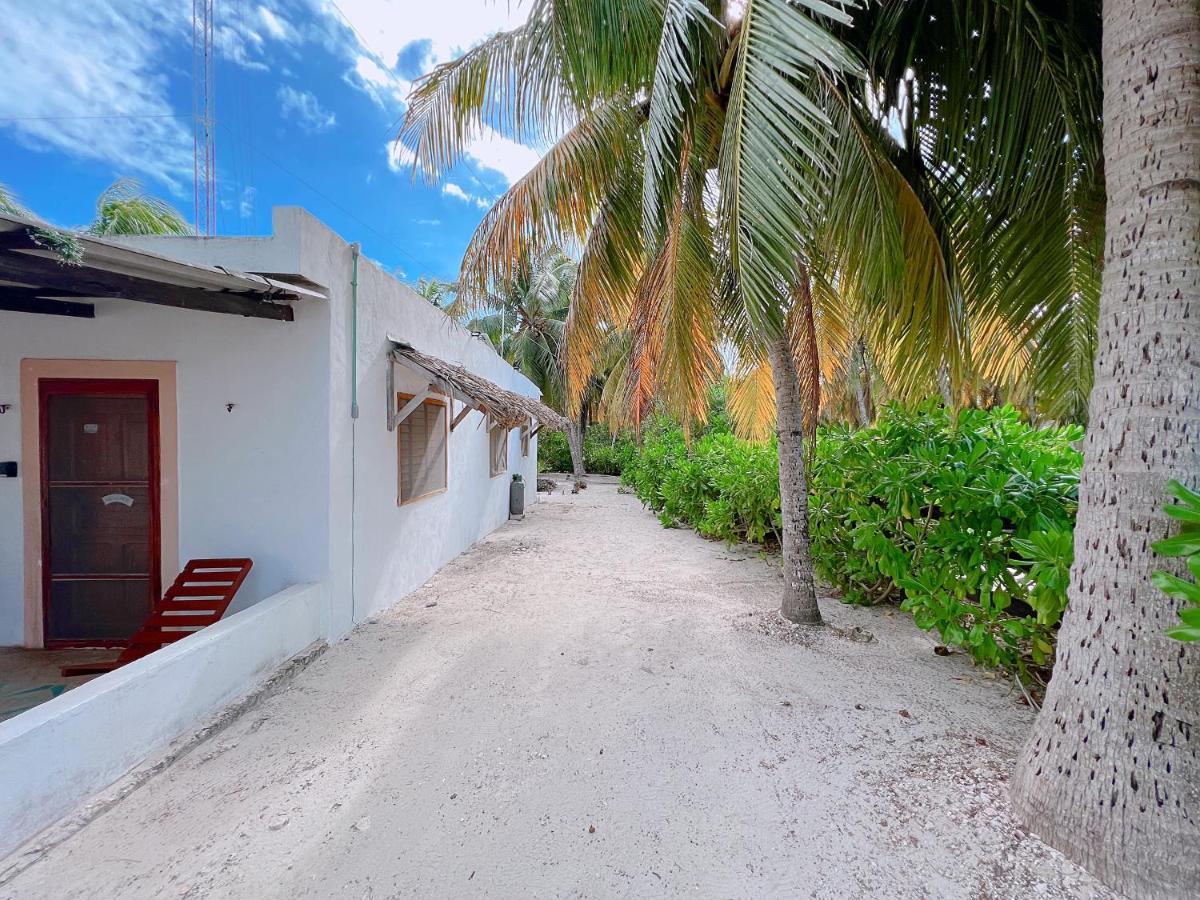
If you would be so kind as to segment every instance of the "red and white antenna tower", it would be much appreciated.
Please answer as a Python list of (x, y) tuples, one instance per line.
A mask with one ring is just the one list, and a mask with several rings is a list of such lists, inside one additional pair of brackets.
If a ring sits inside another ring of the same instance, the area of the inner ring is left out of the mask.
[(212, 236), (216, 229), (215, 93), (214, 88), (213, 59), (214, 0), (192, 0), (193, 82), (194, 183), (195, 225), (197, 235)]

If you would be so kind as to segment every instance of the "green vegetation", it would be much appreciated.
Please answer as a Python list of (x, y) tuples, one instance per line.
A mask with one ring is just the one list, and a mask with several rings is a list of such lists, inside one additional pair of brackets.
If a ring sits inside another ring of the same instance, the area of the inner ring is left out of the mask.
[(812, 524), (815, 561), (820, 575), (843, 590), (849, 603), (899, 599), (921, 628), (938, 632), (946, 644), (966, 648), (978, 662), (1020, 671), (1026, 658), (1041, 667), (1051, 662), (1055, 630), (1066, 605), (1066, 581), (1082, 456), (1071, 444), (1083, 436), (1079, 427), (1032, 429), (1010, 408), (964, 410), (954, 417), (941, 407), (925, 407), (911, 414), (889, 407), (874, 428), (852, 431), (839, 427), (826, 430), (818, 442), (812, 477)]
[[(603, 426), (595, 425), (588, 430), (583, 442), (584, 468), (590, 474), (621, 475), (624, 467), (638, 454), (636, 444), (628, 434), (619, 433), (614, 437)], [(563, 432), (547, 432), (538, 434), (538, 470), (545, 472), (572, 472), (572, 460), (568, 437)]]
[(1185, 579), (1164, 571), (1157, 571), (1152, 576), (1152, 583), (1166, 595), (1189, 604), (1179, 611), (1180, 624), (1167, 630), (1167, 635), (1183, 642), (1200, 641), (1200, 573), (1200, 493), (1191, 490), (1176, 480), (1168, 482), (1167, 492), (1178, 502), (1165, 507), (1166, 514), (1182, 524), (1177, 535), (1153, 544), (1154, 552), (1165, 557), (1186, 557), (1186, 566), (1192, 580)]
[(120, 179), (104, 191), (97, 199), (95, 219), (87, 229), (87, 233), (98, 236), (142, 235), (168, 235), (183, 236), (195, 233), (182, 214), (167, 202), (145, 193), (137, 181), (130, 179)]
[[(1056, 628), (1065, 606), (1081, 454), (1071, 445), (1082, 436), (1080, 428), (1031, 428), (1012, 408), (963, 410), (955, 417), (941, 407), (925, 406), (913, 411), (888, 406), (874, 427), (854, 431), (838, 425), (820, 429), (813, 452), (810, 487), (812, 546), (816, 570), (851, 603), (898, 602), (925, 630), (936, 630), (947, 645), (964, 648), (980, 663), (1019, 672), (1051, 663)], [(666, 525), (687, 524), (710, 538), (777, 544), (780, 524), (776, 445), (740, 441), (720, 423), (688, 445), (680, 428), (662, 420), (647, 432), (641, 450), (625, 467), (623, 479)]]

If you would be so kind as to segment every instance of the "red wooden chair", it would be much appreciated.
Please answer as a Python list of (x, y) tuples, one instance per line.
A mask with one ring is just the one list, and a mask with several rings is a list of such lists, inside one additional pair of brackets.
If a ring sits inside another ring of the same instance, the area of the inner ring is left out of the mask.
[(253, 564), (249, 558), (229, 558), (225, 559), (196, 559), (189, 561), (175, 581), (153, 608), (146, 621), (115, 660), (64, 666), (60, 670), (63, 677), (104, 673), (151, 653), (220, 620), (247, 576)]

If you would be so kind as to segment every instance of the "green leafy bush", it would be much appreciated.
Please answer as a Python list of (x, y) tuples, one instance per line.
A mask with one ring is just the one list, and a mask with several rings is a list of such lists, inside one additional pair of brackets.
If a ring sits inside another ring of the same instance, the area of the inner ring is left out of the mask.
[[(909, 411), (887, 408), (874, 427), (855, 431), (832, 426), (819, 432), (809, 472), (813, 554), (819, 575), (842, 590), (846, 603), (899, 602), (923, 629), (936, 630), (946, 644), (965, 648), (981, 663), (1017, 670), (1051, 663), (1055, 632), (1065, 606), (1081, 456), (1072, 444), (1082, 436), (1080, 428), (1031, 428), (1011, 409), (961, 411), (956, 418), (938, 406)], [(623, 479), (666, 524), (687, 524), (708, 536), (732, 541), (777, 542), (780, 525), (776, 445), (755, 445), (736, 439), (721, 426), (698, 437), (689, 449), (681, 429), (662, 421), (648, 431), (640, 452), (626, 464)]]
[(1181, 522), (1180, 532), (1176, 536), (1157, 542), (1151, 546), (1157, 554), (1167, 557), (1186, 557), (1186, 565), (1192, 580), (1187, 580), (1164, 571), (1155, 572), (1152, 577), (1153, 584), (1170, 597), (1183, 600), (1190, 604), (1179, 611), (1180, 624), (1167, 630), (1167, 635), (1183, 642), (1200, 641), (1200, 582), (1200, 495), (1173, 479), (1168, 483), (1167, 491), (1177, 502), (1165, 507), (1165, 513)]
[(682, 430), (664, 420), (647, 430), (640, 453), (629, 459), (622, 479), (668, 525), (687, 524), (705, 536), (729, 541), (778, 542), (780, 523), (777, 455), (774, 445), (756, 445), (738, 439), (720, 426), (711, 428), (688, 449)]
[[(602, 426), (591, 426), (585, 434), (584, 447), (585, 470), (592, 474), (620, 475), (626, 461), (634, 456), (637, 450), (633, 440), (627, 434), (618, 434), (615, 438)], [(538, 470), (544, 472), (573, 472), (569, 443), (565, 433), (545, 431), (538, 434)]]
[(1065, 606), (1081, 455), (1071, 444), (1082, 436), (1081, 428), (1033, 428), (1023, 423), (1013, 408), (961, 411), (956, 418), (943, 408), (930, 406), (911, 412), (889, 407), (871, 429), (829, 428), (821, 434), (810, 478), (813, 550), (819, 574), (842, 589), (848, 603), (899, 600), (921, 628), (937, 631), (946, 644), (965, 648), (980, 662), (1019, 670), (1027, 657), (1040, 666), (1051, 662), (1055, 632)]

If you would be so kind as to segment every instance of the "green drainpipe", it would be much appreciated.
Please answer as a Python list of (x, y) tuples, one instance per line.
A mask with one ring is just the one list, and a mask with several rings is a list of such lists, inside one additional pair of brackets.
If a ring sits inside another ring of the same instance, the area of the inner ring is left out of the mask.
[(350, 550), (351, 562), (351, 613), (352, 625), (357, 623), (356, 560), (356, 510), (357, 488), (356, 427), (359, 410), (357, 396), (357, 382), (358, 276), (359, 258), (362, 246), (356, 242), (351, 245), (352, 261), (351, 290), (351, 413), (352, 422), (351, 443), (351, 519), (350, 528), (351, 546)]
[(351, 329), (351, 418), (358, 419), (359, 411), (357, 396), (357, 367), (358, 293), (358, 265), (361, 248), (359, 242), (351, 244), (352, 260), (351, 293), (351, 312), (352, 316)]

